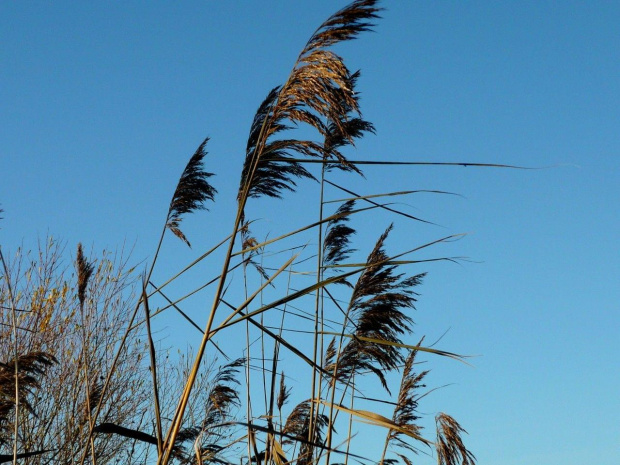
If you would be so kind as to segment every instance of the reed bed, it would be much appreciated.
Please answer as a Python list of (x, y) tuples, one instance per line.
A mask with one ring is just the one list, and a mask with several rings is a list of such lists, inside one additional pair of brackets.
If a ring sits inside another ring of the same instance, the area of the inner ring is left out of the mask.
[[(381, 11), (375, 0), (357, 0), (328, 18), (306, 42), (284, 83), (271, 89), (259, 107), (250, 126), (245, 157), (236, 196), (236, 210), (227, 237), (217, 238), (190, 263), (155, 282), (154, 274), (168, 231), (188, 246), (192, 245), (182, 228), (185, 216), (207, 208), (217, 197), (208, 162), (208, 138), (199, 144), (183, 171), (172, 197), (153, 258), (141, 277), (128, 270), (124, 257), (87, 257), (80, 244), (73, 277), (60, 272), (62, 247), (52, 241), (43, 245), (36, 260), (2, 261), (2, 343), (4, 359), (0, 369), (0, 463), (110, 463), (265, 464), (372, 463), (389, 464), (436, 460), (440, 464), (475, 464), (475, 458), (463, 443), (464, 428), (447, 413), (437, 413), (435, 436), (424, 428), (419, 404), (427, 393), (427, 369), (421, 369), (419, 358), (447, 357), (462, 362), (463, 356), (424, 344), (424, 337), (413, 338), (414, 311), (425, 274), (421, 267), (430, 262), (458, 260), (454, 257), (421, 255), (427, 250), (460, 237), (453, 234), (391, 252), (389, 222), (373, 243), (356, 243), (356, 225), (361, 216), (404, 218), (416, 228), (426, 221), (399, 209), (391, 200), (422, 191), (358, 193), (346, 181), (377, 165), (416, 165), (422, 162), (391, 160), (351, 160), (347, 155), (365, 135), (374, 133), (374, 125), (362, 117), (357, 84), (361, 73), (349, 69), (333, 47), (371, 30)], [(312, 183), (312, 205), (304, 204), (304, 223), (264, 234), (256, 205), (294, 195), (297, 190)], [(178, 357), (156, 337), (151, 325), (163, 312), (190, 323), (201, 336), (193, 350)], [(191, 270), (206, 264), (201, 283), (181, 294), (181, 284)], [(196, 293), (211, 298), (197, 319), (185, 304)], [(448, 163), (452, 165), (502, 166), (470, 163)], [(371, 442), (362, 432), (372, 427)]]

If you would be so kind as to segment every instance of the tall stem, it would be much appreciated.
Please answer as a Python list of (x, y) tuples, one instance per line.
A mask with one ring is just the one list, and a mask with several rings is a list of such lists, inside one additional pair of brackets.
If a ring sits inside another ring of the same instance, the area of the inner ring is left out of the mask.
[(152, 374), (154, 404), (156, 424), (158, 457), (161, 456), (163, 448), (163, 438), (161, 418), (161, 412), (159, 398), (157, 371), (156, 354), (153, 341), (150, 322), (150, 311), (148, 303), (148, 298), (146, 288), (147, 282), (144, 280), (142, 295), (146, 321), (147, 336), (149, 344), (149, 351), (151, 367), (151, 376)]
[[(311, 398), (314, 398), (317, 384), (317, 377), (319, 377), (319, 392), (316, 393), (316, 397), (320, 399), (321, 376), (320, 371), (316, 369), (318, 356), (319, 315), (322, 310), (321, 299), (322, 289), (318, 287), (316, 291), (315, 308), (314, 333), (313, 350), (313, 364), (314, 364), (311, 389)], [(322, 281), (323, 240), (322, 236), (323, 230), (323, 226), (320, 222), (318, 228), (317, 263), (317, 284)], [(318, 416), (318, 406), (315, 407), (315, 403), (311, 401), (310, 406), (309, 431), (308, 441), (313, 444), (315, 422), (315, 408)], [(319, 213), (319, 222), (323, 221), (324, 178), (325, 180), (325, 165), (323, 165), (321, 173)], [(321, 335), (321, 354), (323, 350), (322, 344), (323, 340)], [(322, 326), (323, 319), (321, 314), (320, 322)]]
[[(352, 439), (352, 426), (353, 418), (350, 414), (349, 420), (347, 442), (345, 461), (344, 465), (348, 465), (349, 456), (351, 439)], [(355, 384), (354, 379), (355, 375), (353, 375), (353, 378), (351, 394), (351, 402), (350, 407), (353, 411), (354, 404), (354, 400)]]
[(219, 305), (226, 279), (238, 230), (242, 219), (244, 207), (247, 199), (247, 195), (241, 198), (228, 248), (212, 306), (206, 326), (205, 331), (196, 355), (193, 367), (189, 374), (188, 378), (178, 406), (175, 413), (171, 427), (167, 435), (162, 456), (158, 461), (156, 465), (167, 465), (170, 458), (176, 437), (181, 426), (183, 417), (189, 400), (189, 395), (195, 382), (199, 368), (201, 362), (208, 342), (216, 311)]
[[(90, 359), (88, 347), (88, 336), (86, 332), (86, 324), (84, 312), (84, 305), (83, 301), (80, 301), (80, 310), (82, 341), (82, 363), (84, 379), (86, 403), (89, 426), (91, 430), (94, 426), (92, 415), (92, 408), (94, 407), (91, 402), (91, 386), (89, 378), (89, 373)], [(93, 465), (96, 465), (96, 460), (97, 462), (95, 451), (94, 439), (91, 435), (90, 440), (90, 446)]]

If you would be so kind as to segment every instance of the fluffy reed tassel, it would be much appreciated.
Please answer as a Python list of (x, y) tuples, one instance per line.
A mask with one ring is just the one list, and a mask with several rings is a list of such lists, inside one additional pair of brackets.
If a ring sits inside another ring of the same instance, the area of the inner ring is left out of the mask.
[(203, 160), (207, 153), (205, 149), (207, 143), (209, 139), (207, 137), (198, 148), (189, 161), (181, 176), (171, 201), (166, 223), (166, 227), (189, 246), (191, 247), (190, 243), (179, 227), (183, 215), (187, 214), (200, 209), (205, 209), (204, 203), (207, 199), (213, 201), (217, 190), (206, 180), (214, 174), (206, 172), (203, 168)]

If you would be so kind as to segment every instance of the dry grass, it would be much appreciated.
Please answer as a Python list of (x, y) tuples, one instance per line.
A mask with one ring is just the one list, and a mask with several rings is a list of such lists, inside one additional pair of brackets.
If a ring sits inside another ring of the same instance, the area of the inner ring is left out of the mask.
[[(360, 176), (362, 165), (391, 164), (387, 161), (350, 161), (346, 151), (375, 127), (362, 118), (356, 87), (360, 74), (351, 72), (331, 47), (371, 29), (380, 12), (374, 0), (357, 0), (327, 19), (305, 44), (284, 84), (271, 90), (258, 109), (250, 128), (231, 233), (159, 286), (151, 281), (167, 229), (189, 246), (190, 242), (180, 227), (184, 216), (205, 208), (217, 193), (204, 169), (207, 138), (192, 155), (173, 194), (156, 251), (136, 296), (136, 280), (124, 268), (124, 260), (87, 259), (80, 244), (77, 254), (77, 276), (72, 283), (60, 269), (60, 250), (54, 244), (45, 247), (33, 267), (17, 259), (2, 277), (2, 331), (20, 331), (21, 338), (3, 338), (4, 364), (0, 365), (0, 444), (26, 455), (22, 463), (177, 463), (306, 464), (358, 461), (362, 463), (413, 463), (410, 454), (435, 450), (439, 465), (474, 464), (474, 456), (464, 447), (461, 426), (444, 412), (437, 415), (437, 438), (425, 438), (418, 405), (424, 394), (426, 371), (415, 371), (420, 352), (459, 359), (459, 355), (411, 343), (412, 317), (424, 272), (408, 273), (404, 266), (453, 258), (411, 258), (414, 253), (455, 237), (449, 236), (391, 255), (387, 252), (390, 225), (372, 247), (354, 243), (356, 217), (369, 210), (386, 212), (419, 222), (426, 222), (382, 202), (383, 198), (413, 194), (414, 190), (361, 196), (346, 186), (346, 176)], [(254, 234), (250, 199), (279, 199), (297, 190), (304, 179), (318, 181), (317, 217), (260, 241)], [(174, 309), (203, 333), (195, 352), (174, 362), (153, 338), (151, 320), (166, 309)], [(215, 262), (219, 253), (221, 269), (185, 295), (168, 295), (167, 285), (182, 282), (187, 272), (199, 263)], [(198, 324), (180, 307), (189, 296), (207, 288), (213, 299), (204, 324)], [(384, 429), (377, 444), (357, 443), (353, 419)], [(218, 368), (207, 348), (210, 344), (231, 361)], [(236, 339), (238, 353), (227, 354), (216, 343)], [(346, 199), (329, 199), (327, 189), (346, 192)], [(12, 322), (8, 310), (21, 307), (27, 311)], [(363, 399), (366, 388), (381, 393), (381, 398)], [(365, 260), (359, 261), (357, 249), (371, 249)], [(242, 274), (242, 285), (233, 284), (233, 270)], [(336, 201), (339, 205), (331, 216), (326, 212)], [(19, 289), (19, 298), (13, 298), (10, 289)], [(19, 398), (23, 409), (16, 413)]]

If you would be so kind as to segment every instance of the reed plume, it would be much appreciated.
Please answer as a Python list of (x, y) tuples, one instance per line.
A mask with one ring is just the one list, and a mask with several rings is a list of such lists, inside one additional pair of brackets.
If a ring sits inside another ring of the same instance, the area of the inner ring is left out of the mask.
[[(331, 154), (331, 159), (336, 159), (338, 162), (332, 162), (328, 159), (325, 165), (326, 171), (337, 169), (344, 171), (353, 172), (363, 175), (362, 171), (354, 164), (350, 163), (340, 151), (341, 148), (350, 145), (354, 145), (354, 140), (363, 137), (366, 132), (375, 133), (375, 128), (373, 124), (363, 119), (360, 112), (359, 107), (348, 106), (347, 92), (342, 89), (337, 89), (335, 93), (340, 93), (340, 97), (342, 105), (347, 112), (339, 115), (339, 120), (329, 122), (326, 127), (326, 132), (324, 136), (324, 143), (325, 151)], [(359, 102), (359, 94), (354, 90), (361, 72), (359, 70), (349, 75), (349, 82), (350, 90), (356, 102)]]
[[(301, 444), (297, 459), (297, 463), (301, 465), (307, 465), (312, 463), (315, 449), (316, 447), (323, 448), (324, 444), (323, 432), (329, 423), (329, 419), (326, 415), (320, 414), (312, 416), (311, 401), (305, 400), (297, 405), (289, 415), (282, 431), (283, 435), (288, 438), (284, 443), (290, 443), (293, 439)], [(311, 421), (312, 419), (312, 436), (310, 436), (310, 431)]]
[(289, 398), (291, 393), (291, 388), (286, 386), (285, 381), (285, 376), (283, 371), (280, 377), (280, 384), (279, 391), (277, 399), (277, 406), (279, 411), (280, 411)]
[[(238, 198), (242, 210), (247, 198), (266, 196), (280, 198), (283, 190), (295, 191), (295, 178), (315, 178), (293, 156), (317, 158), (346, 165), (346, 159), (337, 148), (373, 127), (360, 119), (351, 118), (350, 113), (359, 113), (358, 96), (354, 90), (355, 82), (359, 74), (350, 72), (340, 57), (327, 49), (336, 43), (353, 39), (360, 33), (371, 29), (372, 25), (368, 20), (377, 18), (376, 0), (363, 0), (354, 2), (333, 15), (318, 28), (300, 54), (286, 83), (271, 90), (257, 111), (252, 124), (246, 149), (246, 157), (242, 172)], [(324, 143), (299, 139), (273, 139), (276, 135), (300, 123), (311, 126), (326, 139)]]
[(351, 240), (351, 236), (357, 232), (347, 224), (350, 219), (349, 217), (355, 205), (355, 201), (351, 200), (344, 203), (338, 208), (333, 219), (328, 222), (323, 248), (323, 266), (336, 265), (345, 261), (356, 249), (350, 248)]
[(397, 368), (404, 360), (399, 348), (392, 343), (402, 344), (400, 336), (410, 332), (413, 320), (401, 310), (415, 307), (416, 293), (412, 290), (421, 283), (424, 274), (418, 274), (407, 278), (402, 274), (395, 274), (396, 266), (388, 264), (389, 259), (384, 249), (384, 244), (392, 227), (390, 226), (379, 238), (367, 259), (365, 267), (354, 287), (347, 314), (353, 322), (353, 336), (345, 346), (336, 361), (326, 369), (330, 371), (335, 370), (336, 379), (345, 383), (356, 373), (370, 371), (376, 375), (385, 389), (390, 392), (384, 374), (387, 371)]
[[(417, 454), (418, 450), (411, 443), (404, 440), (403, 436), (420, 436), (422, 427), (416, 423), (421, 417), (418, 411), (418, 401), (420, 397), (417, 392), (421, 388), (427, 387), (421, 382), (428, 373), (428, 370), (416, 373), (413, 369), (418, 350), (414, 349), (409, 352), (405, 361), (398, 395), (392, 419), (393, 423), (398, 426), (398, 429), (389, 429), (385, 443), (381, 464), (388, 464), (390, 460), (385, 458), (389, 446), (393, 443)], [(402, 454), (396, 454), (407, 463), (406, 457)], [(417, 345), (421, 346), (424, 338), (422, 338)]]
[[(427, 386), (421, 383), (429, 371), (427, 370), (416, 373), (413, 369), (418, 350), (411, 350), (405, 361), (400, 388), (393, 417), (393, 421), (403, 429), (419, 435), (422, 427), (415, 423), (421, 418), (417, 410), (418, 406), (419, 395), (417, 391)], [(402, 433), (397, 430), (391, 430), (389, 434), (389, 441), (397, 441), (399, 445), (408, 449), (414, 450), (409, 443), (402, 440)], [(416, 345), (420, 346), (424, 338)]]
[(216, 374), (211, 382), (212, 386), (209, 393), (206, 408), (206, 415), (204, 423), (207, 428), (225, 421), (228, 417), (231, 407), (239, 405), (239, 394), (236, 388), (240, 383), (236, 378), (240, 368), (244, 366), (245, 362), (245, 358), (240, 358), (223, 366)]
[(89, 401), (89, 407), (91, 414), (92, 414), (97, 406), (101, 402), (103, 395), (103, 383), (98, 381), (94, 380), (90, 382), (90, 389), (88, 397)]
[(203, 160), (207, 153), (205, 148), (210, 138), (206, 138), (191, 157), (180, 178), (171, 201), (166, 222), (166, 227), (189, 246), (192, 246), (184, 234), (180, 229), (180, 225), (183, 215), (191, 213), (196, 210), (206, 209), (204, 202), (208, 200), (213, 201), (217, 190), (206, 180), (214, 174), (203, 170)]
[(86, 295), (86, 291), (88, 284), (88, 282), (94, 270), (93, 264), (89, 263), (85, 257), (83, 253), (83, 248), (81, 243), (78, 243), (77, 250), (77, 257), (76, 262), (77, 266), (78, 278), (77, 282), (78, 286), (78, 297), (81, 309), (83, 309)]
[(454, 418), (444, 413), (440, 413), (435, 417), (437, 432), (436, 448), (438, 465), (475, 465), (475, 457), (465, 446), (461, 437), (461, 433), (467, 433)]
[(9, 443), (6, 434), (11, 428), (12, 414), (17, 401), (15, 397), (16, 377), (16, 365), (18, 368), (17, 378), (18, 384), (19, 407), (25, 407), (29, 412), (34, 413), (31, 397), (36, 395), (36, 389), (40, 387), (42, 377), (46, 375), (47, 371), (57, 360), (53, 355), (40, 351), (35, 351), (18, 356), (17, 360), (12, 360), (5, 363), (0, 363), (0, 443)]

